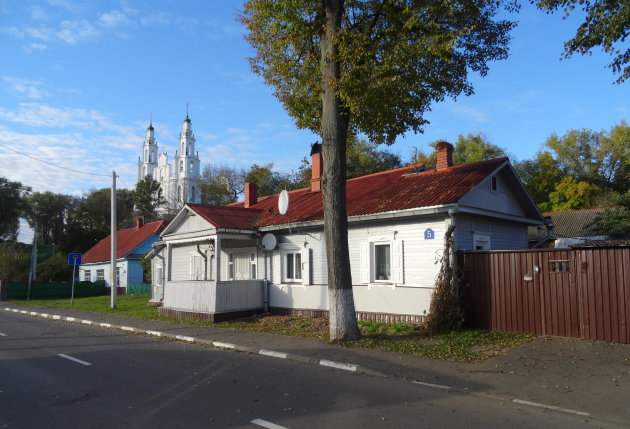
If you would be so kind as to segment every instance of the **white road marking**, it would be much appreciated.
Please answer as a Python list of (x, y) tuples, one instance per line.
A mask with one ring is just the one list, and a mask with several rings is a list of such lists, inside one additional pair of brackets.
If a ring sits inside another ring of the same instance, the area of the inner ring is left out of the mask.
[(230, 349), (234, 349), (236, 346), (233, 344), (216, 341), (214, 341), (213, 344), (216, 347), (218, 347)]
[(7, 336), (6, 334), (2, 333), (0, 333), (0, 336), (4, 336), (2, 337)]
[(357, 368), (357, 366), (353, 364), (341, 363), (333, 361), (327, 360), (323, 360), (323, 359), (319, 361), (319, 365), (324, 366), (330, 367), (343, 370), (354, 372), (356, 372)]
[(287, 428), (267, 421), (260, 419), (255, 419), (250, 422), (250, 423), (269, 429), (287, 429)]
[(32, 316), (37, 316), (37, 312), (31, 311), (29, 314)]
[(262, 355), (274, 357), (279, 358), (286, 359), (288, 355), (287, 353), (274, 351), (270, 350), (261, 349), (260, 351), (259, 349), (259, 354)]
[(190, 342), (194, 342), (194, 337), (185, 336), (181, 335), (178, 335), (177, 334), (176, 339)]
[(513, 399), (512, 402), (546, 409), (558, 411), (585, 416), (591, 416), (588, 412), (579, 411), (577, 410), (567, 409), (555, 406), (529, 401), (517, 399)]
[(146, 330), (146, 334), (152, 335), (160, 337), (162, 334), (162, 333), (158, 331), (154, 331)]
[(60, 320), (61, 318), (61, 316), (57, 315), (53, 315), (52, 319), (53, 318), (55, 320)]
[(92, 321), (88, 320), (82, 320), (81, 322), (82, 324), (91, 325), (92, 323)]
[(447, 390), (451, 390), (452, 388), (448, 386), (430, 383), (413, 380), (412, 379), (412, 383), (422, 385), (424, 386), (438, 388)]
[(73, 322), (76, 320), (74, 317), (66, 317), (66, 321)]
[(99, 326), (107, 328), (110, 328), (112, 325), (108, 323), (100, 323)]
[(135, 330), (135, 328), (126, 326), (121, 326), (121, 328), (122, 330), (127, 331), (134, 332)]
[(91, 363), (83, 361), (79, 359), (69, 356), (65, 354), (58, 354), (58, 356), (62, 357), (83, 365), (85, 366), (89, 366), (92, 365)]

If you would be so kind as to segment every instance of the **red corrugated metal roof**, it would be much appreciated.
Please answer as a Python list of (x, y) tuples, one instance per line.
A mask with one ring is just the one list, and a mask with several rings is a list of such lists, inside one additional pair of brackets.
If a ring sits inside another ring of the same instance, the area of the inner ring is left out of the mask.
[[(146, 224), (139, 228), (133, 228), (118, 230), (116, 235), (117, 245), (117, 258), (123, 258), (127, 256), (152, 235), (161, 232), (167, 225), (169, 221), (163, 220)], [(86, 252), (82, 258), (82, 263), (91, 263), (107, 261), (111, 258), (111, 235), (102, 240)]]
[[(416, 173), (414, 165), (347, 180), (346, 193), (347, 216), (363, 215), (450, 204), (455, 203), (486, 177), (507, 161), (507, 157), (455, 166), (440, 171), (432, 170)], [(290, 205), (287, 215), (283, 216), (269, 212), (271, 209), (277, 212), (278, 195), (260, 198), (258, 202), (251, 207), (259, 210), (262, 215), (256, 225), (260, 227), (287, 223), (323, 220), (322, 192), (311, 192), (309, 187), (289, 192)], [(236, 208), (243, 208), (243, 201), (229, 206)]]
[(188, 203), (187, 206), (200, 216), (218, 228), (251, 230), (262, 213), (260, 209), (248, 208), (229, 206), (218, 206)]

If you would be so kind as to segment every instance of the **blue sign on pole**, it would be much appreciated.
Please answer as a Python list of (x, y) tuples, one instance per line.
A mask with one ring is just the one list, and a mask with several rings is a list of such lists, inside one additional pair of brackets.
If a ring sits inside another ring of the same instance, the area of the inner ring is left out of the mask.
[(80, 253), (69, 253), (68, 256), (68, 265), (72, 265), (76, 266), (77, 265), (81, 265), (82, 258), (82, 254)]

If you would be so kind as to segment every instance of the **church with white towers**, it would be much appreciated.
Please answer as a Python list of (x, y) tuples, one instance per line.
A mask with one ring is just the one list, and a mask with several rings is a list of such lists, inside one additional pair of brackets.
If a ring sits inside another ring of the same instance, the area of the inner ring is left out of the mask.
[(188, 202), (196, 203), (200, 202), (200, 194), (198, 186), (198, 181), (200, 174), (200, 160), (198, 154), (195, 150), (195, 139), (191, 126), (191, 121), (187, 113), (179, 138), (179, 144), (172, 163), (169, 163), (168, 154), (164, 152), (158, 155), (158, 147), (151, 119), (147, 128), (143, 148), (143, 154), (138, 160), (138, 182), (148, 176), (160, 183), (158, 210), (162, 211), (178, 209)]

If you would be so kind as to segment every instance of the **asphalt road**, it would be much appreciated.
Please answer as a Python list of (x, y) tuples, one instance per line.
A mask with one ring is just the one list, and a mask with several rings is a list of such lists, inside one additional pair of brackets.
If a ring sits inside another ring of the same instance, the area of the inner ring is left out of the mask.
[(218, 428), (231, 427), (254, 428), (450, 428), (527, 427), (537, 428), (612, 427), (629, 427), (620, 424), (459, 392), (454, 392), (411, 383), (403, 380), (367, 376), (270, 357), (214, 349), (74, 324), (29, 317), (12, 313), (0, 313), (0, 428)]

